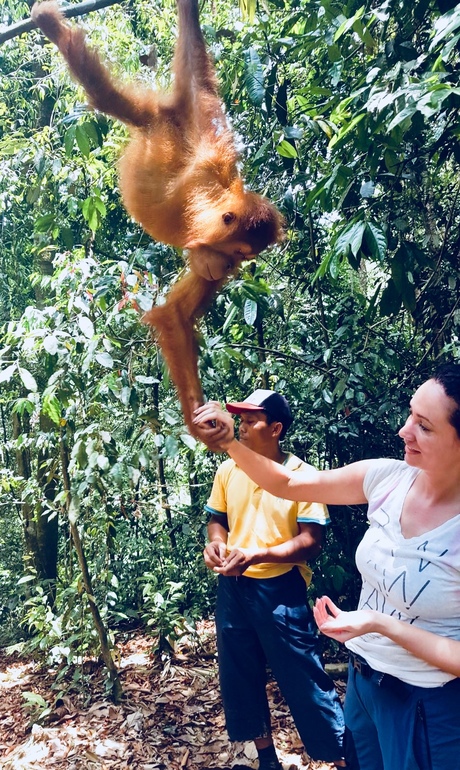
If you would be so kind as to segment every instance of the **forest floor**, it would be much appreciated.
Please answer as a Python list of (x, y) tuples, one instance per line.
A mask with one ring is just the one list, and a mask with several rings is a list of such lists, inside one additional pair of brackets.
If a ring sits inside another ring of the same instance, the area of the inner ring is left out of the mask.
[[(88, 661), (74, 670), (59, 673), (57, 668), (49, 668), (8, 650), (0, 650), (0, 770), (160, 770), (230, 770), (236, 762), (255, 770), (257, 762), (254, 744), (229, 744), (226, 735), (218, 685), (213, 623), (206, 622), (200, 625), (200, 647), (184, 652), (164, 664), (151, 655), (152, 638), (138, 632), (117, 638), (118, 664), (124, 693), (122, 703), (115, 706), (105, 694), (105, 669), (95, 661)], [(308, 760), (287, 708), (274, 682), (270, 680), (268, 686), (275, 742), (284, 770), (329, 770), (330, 764)], [(346, 682), (338, 680), (335, 684), (342, 695)]]

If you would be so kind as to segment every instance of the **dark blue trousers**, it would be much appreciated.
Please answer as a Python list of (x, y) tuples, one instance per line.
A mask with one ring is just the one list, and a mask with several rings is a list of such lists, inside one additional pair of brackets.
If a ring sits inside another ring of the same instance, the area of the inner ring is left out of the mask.
[(350, 666), (345, 703), (345, 717), (347, 728), (347, 747), (352, 753), (352, 743), (356, 752), (356, 767), (361, 770), (457, 770), (460, 766), (460, 679), (455, 679), (441, 687), (427, 688), (408, 685), (392, 677), (382, 677), (381, 673), (375, 672), (369, 676), (364, 676)]
[(288, 705), (302, 741), (310, 757), (327, 761), (339, 760), (343, 755), (344, 720), (341, 705), (332, 682), (323, 669), (318, 651), (317, 631), (307, 599), (305, 581), (295, 567), (283, 576), (267, 579), (219, 576), (216, 618), (220, 684), (228, 734), (231, 741), (245, 741), (269, 735), (271, 731), (266, 689), (266, 665), (268, 664)]

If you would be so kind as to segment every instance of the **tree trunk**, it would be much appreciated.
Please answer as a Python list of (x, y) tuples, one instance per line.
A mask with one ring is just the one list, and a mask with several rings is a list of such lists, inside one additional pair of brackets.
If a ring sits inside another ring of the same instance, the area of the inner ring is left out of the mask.
[[(38, 550), (42, 564), (44, 579), (51, 581), (50, 590), (53, 605), (56, 597), (56, 589), (58, 554), (59, 519), (57, 511), (51, 512), (45, 511), (42, 501), (38, 501), (35, 519)], [(50, 502), (54, 501), (57, 489), (57, 479), (58, 461), (56, 456), (51, 458), (47, 450), (40, 449), (37, 458), (37, 479), (39, 487), (42, 491), (42, 498)], [(56, 427), (49, 417), (41, 414), (39, 423), (41, 432), (55, 432)]]
[[(52, 503), (56, 494), (58, 482), (56, 474), (59, 462), (58, 455), (50, 446), (53, 442), (41, 442), (36, 453), (30, 451), (28, 447), (19, 447), (16, 451), (16, 458), (19, 474), (27, 481), (35, 476), (38, 488), (34, 502), (24, 501), (21, 510), (23, 522), (26, 551), (36, 572), (38, 581), (44, 583), (51, 606), (55, 605), (58, 556), (58, 518), (57, 511), (48, 510), (45, 501)], [(21, 434), (29, 434), (30, 427), (28, 416), (25, 412), (22, 417), (13, 412), (13, 435), (16, 440)], [(43, 100), (41, 107), (40, 126), (49, 125), (55, 102), (50, 96)], [(42, 433), (56, 435), (56, 426), (48, 416), (40, 414), (38, 430)], [(39, 259), (38, 270), (42, 275), (51, 276), (53, 272), (53, 263), (47, 254)], [(35, 288), (37, 308), (43, 307), (45, 298), (39, 284)], [(35, 69), (38, 76), (43, 76), (44, 72), (36, 64)]]
[(68, 515), (72, 539), (74, 544), (82, 576), (84, 588), (92, 615), (95, 628), (98, 634), (100, 644), (101, 656), (108, 671), (112, 686), (112, 699), (115, 703), (119, 703), (123, 694), (121, 682), (111, 652), (107, 632), (98, 607), (96, 603), (86, 557), (77, 524), (79, 504), (72, 494), (68, 467), (69, 463), (68, 452), (63, 429), (61, 433), (60, 450), (63, 482), (66, 495), (65, 507)]
[[(58, 524), (58, 515), (51, 516), (44, 508), (41, 497), (33, 504), (24, 500), (21, 511), (22, 516), (26, 551), (31, 559), (32, 565), (36, 571), (38, 581), (45, 581), (50, 605), (54, 606), (56, 595)], [(55, 495), (56, 485), (56, 479), (55, 472), (46, 466), (46, 453), (38, 452), (37, 477), (38, 485), (46, 499), (53, 500)], [(33, 477), (30, 454), (28, 448), (20, 448), (15, 451), (19, 474), (27, 481)], [(23, 425), (19, 416), (15, 413), (13, 417), (13, 435), (16, 440), (22, 433), (28, 433), (28, 420), (24, 419)], [(40, 428), (44, 429), (41, 417)]]
[[(161, 506), (165, 514), (166, 520), (168, 527), (168, 533), (173, 551), (177, 549), (177, 543), (174, 532), (171, 509), (168, 499), (168, 495), (165, 472), (165, 464), (163, 458), (159, 457), (157, 464), (160, 497), (161, 501)], [(159, 408), (159, 401), (158, 386), (156, 383), (153, 387), (153, 396), (154, 406), (157, 412)]]
[(198, 475), (195, 458), (192, 452), (188, 452), (188, 464), (189, 472), (188, 476), (189, 480), (189, 491), (191, 503), (191, 515), (193, 520), (199, 520), (202, 516), (201, 497), (198, 485)]
[[(265, 344), (264, 332), (263, 325), (263, 320), (258, 317), (256, 321), (256, 328), (258, 348), (258, 354), (259, 360), (261, 365), (266, 363)], [(263, 389), (269, 389), (269, 385), (268, 374), (264, 367), (263, 373), (261, 377), (261, 384)]]

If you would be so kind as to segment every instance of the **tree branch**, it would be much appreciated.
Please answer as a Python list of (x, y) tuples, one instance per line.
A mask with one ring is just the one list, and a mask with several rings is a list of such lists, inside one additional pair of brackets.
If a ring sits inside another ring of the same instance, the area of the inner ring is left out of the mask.
[[(61, 11), (65, 17), (70, 18), (80, 16), (107, 7), (120, 3), (122, 0), (85, 0), (74, 5), (61, 7)], [(17, 36), (36, 28), (36, 24), (29, 18), (10, 26), (0, 33), (0, 45), (9, 40)]]

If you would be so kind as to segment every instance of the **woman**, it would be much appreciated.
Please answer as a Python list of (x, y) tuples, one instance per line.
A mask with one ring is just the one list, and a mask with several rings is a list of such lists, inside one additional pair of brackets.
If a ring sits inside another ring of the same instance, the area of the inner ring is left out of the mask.
[(363, 581), (358, 612), (343, 613), (326, 597), (318, 601), (314, 612), (321, 631), (347, 644), (350, 651), (350, 665), (344, 716), (350, 735), (349, 765), (364, 770), (445, 770), (460, 767), (460, 365), (445, 365), (416, 391), (411, 401), (409, 417), (399, 433), (405, 444), (404, 461), (384, 459), (360, 461), (339, 469), (292, 474), (282, 466), (248, 450), (233, 438), (233, 420), (213, 402), (197, 409), (195, 422), (205, 443), (216, 441), (254, 481), (274, 495), (294, 500), (308, 500), (329, 504), (368, 504), (369, 528), (357, 549), (356, 559)]

